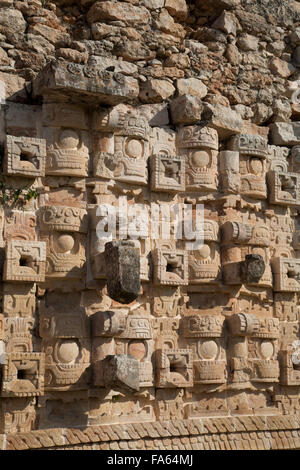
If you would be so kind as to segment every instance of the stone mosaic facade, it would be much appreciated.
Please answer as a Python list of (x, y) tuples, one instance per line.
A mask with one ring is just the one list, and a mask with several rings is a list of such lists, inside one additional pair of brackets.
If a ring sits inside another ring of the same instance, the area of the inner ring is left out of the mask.
[[(299, 103), (295, 100), (300, 72), (300, 10), (298, 2), (261, 1), (223, 0), (189, 2), (184, 0), (72, 1), (0, 1), (0, 77), (3, 93), (0, 114), (0, 133), (2, 176), (0, 182), (0, 253), (1, 281), (0, 346), (0, 448), (4, 450), (47, 449), (300, 449), (300, 345), (299, 322), (300, 264), (300, 226)], [(158, 219), (159, 237), (145, 236), (142, 227), (136, 240), (110, 243), (96, 235), (99, 225), (107, 224), (99, 207), (108, 204), (116, 208), (125, 196), (129, 208), (143, 203), (149, 216), (153, 202), (166, 211), (174, 204), (204, 204), (203, 245), (191, 251), (185, 238), (167, 240), (163, 231), (163, 215)]]

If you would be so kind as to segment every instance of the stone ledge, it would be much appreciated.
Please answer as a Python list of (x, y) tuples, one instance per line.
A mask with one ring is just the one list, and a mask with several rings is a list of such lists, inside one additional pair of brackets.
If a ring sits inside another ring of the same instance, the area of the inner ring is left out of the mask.
[[(300, 414), (280, 416), (250, 416), (218, 418), (201, 418), (160, 422), (136, 423), (115, 425), (91, 426), (87, 428), (55, 428), (0, 436), (0, 445), (3, 450), (17, 450), (62, 448), (67, 449), (86, 448), (88, 445), (92, 449), (96, 443), (102, 449), (113, 449), (132, 448), (120, 443), (138, 442), (136, 449), (140, 448), (147, 449), (147, 443), (170, 441), (170, 445), (164, 445), (163, 449), (178, 449), (175, 442), (172, 446), (172, 439), (176, 437), (176, 442), (180, 439), (186, 443), (182, 449), (194, 449), (193, 444), (197, 445), (198, 450), (205, 449), (209, 450), (218, 449), (242, 450), (293, 449), (300, 447)], [(160, 449), (159, 445), (154, 444), (153, 449)]]

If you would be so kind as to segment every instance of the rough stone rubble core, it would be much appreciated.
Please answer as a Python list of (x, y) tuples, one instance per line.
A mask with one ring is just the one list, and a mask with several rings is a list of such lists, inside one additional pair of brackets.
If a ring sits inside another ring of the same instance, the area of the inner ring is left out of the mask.
[[(77, 449), (300, 449), (300, 357), (299, 316), (300, 269), (300, 109), (297, 99), (300, 75), (300, 15), (298, 2), (273, 0), (266, 11), (263, 2), (236, 0), (193, 1), (177, 0), (148, 0), (52, 2), (6, 0), (0, 3), (0, 133), (2, 177), (0, 188), (0, 263), (2, 272), (0, 326), (0, 450), (52, 448)], [(204, 206), (203, 246), (196, 250), (187, 249), (189, 240), (141, 235), (137, 240), (115, 241), (97, 237), (96, 232), (103, 219), (97, 208), (107, 203), (117, 208), (122, 196), (127, 198), (128, 208), (144, 203), (149, 214), (152, 202), (166, 209), (177, 202)]]

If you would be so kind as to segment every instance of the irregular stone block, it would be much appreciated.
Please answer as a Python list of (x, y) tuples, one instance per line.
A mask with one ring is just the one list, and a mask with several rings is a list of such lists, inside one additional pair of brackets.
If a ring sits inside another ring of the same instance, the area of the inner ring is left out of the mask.
[(110, 1), (104, 1), (100, 2), (95, 2), (89, 11), (87, 15), (87, 22), (92, 23), (99, 21), (107, 20), (114, 21), (124, 21), (128, 25), (134, 26), (146, 24), (150, 21), (151, 16), (148, 10), (144, 7), (138, 7), (127, 3), (123, 3)]
[(107, 288), (109, 296), (114, 300), (123, 304), (127, 304), (132, 302), (139, 296), (140, 288), (140, 257), (139, 252), (133, 241), (122, 241), (118, 242), (110, 242), (105, 245), (105, 254), (107, 283)]
[(231, 110), (231, 108), (223, 106), (219, 104), (212, 105), (206, 103), (203, 112), (202, 119), (206, 121), (208, 126), (213, 128), (218, 131), (219, 138), (227, 138), (233, 135), (241, 133), (243, 125), (243, 122), (241, 118), (235, 111)]
[(270, 133), (271, 143), (275, 145), (280, 145), (288, 146), (300, 145), (300, 122), (294, 122), (290, 123), (282, 122), (277, 122), (270, 125)]
[(172, 120), (174, 124), (194, 124), (200, 121), (202, 114), (203, 106), (202, 102), (200, 98), (196, 96), (186, 95), (181, 96), (172, 101), (170, 107)]
[(187, 95), (196, 96), (200, 98), (204, 98), (207, 94), (207, 88), (201, 80), (194, 78), (190, 78), (188, 79), (178, 79), (176, 85), (177, 83), (177, 88), (179, 96), (180, 95)]
[(138, 81), (131, 77), (125, 76), (119, 73), (98, 70), (98, 68), (93, 66), (58, 61), (49, 63), (41, 72), (33, 83), (33, 93), (35, 97), (39, 97), (45, 94), (50, 94), (54, 96), (67, 96), (86, 101), (89, 103), (94, 103), (115, 104), (128, 101), (137, 98), (139, 91)]
[(135, 391), (139, 391), (139, 362), (135, 359), (131, 357), (124, 354), (114, 355), (107, 356), (103, 363), (103, 376), (104, 384), (106, 388), (113, 388), (129, 390), (130, 392)]
[(175, 92), (175, 88), (170, 82), (166, 80), (154, 79), (150, 79), (143, 83), (140, 87), (140, 92), (139, 97), (142, 102), (147, 103), (159, 103), (163, 101), (172, 96)]
[(242, 267), (242, 277), (243, 281), (247, 284), (254, 283), (258, 283), (265, 271), (266, 266), (264, 261), (261, 255), (254, 254), (246, 255), (245, 260), (242, 264), (241, 269)]

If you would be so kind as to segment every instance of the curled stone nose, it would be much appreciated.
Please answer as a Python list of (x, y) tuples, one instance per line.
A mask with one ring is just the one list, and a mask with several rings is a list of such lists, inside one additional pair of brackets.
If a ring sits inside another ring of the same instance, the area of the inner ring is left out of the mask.
[(132, 302), (138, 297), (140, 290), (140, 260), (139, 251), (132, 241), (115, 241), (114, 242), (110, 242), (105, 245), (105, 255), (108, 295), (114, 300), (123, 304), (127, 304)]
[(246, 255), (245, 260), (242, 265), (242, 278), (245, 283), (255, 283), (259, 282), (265, 271), (265, 263), (261, 255), (255, 254)]

